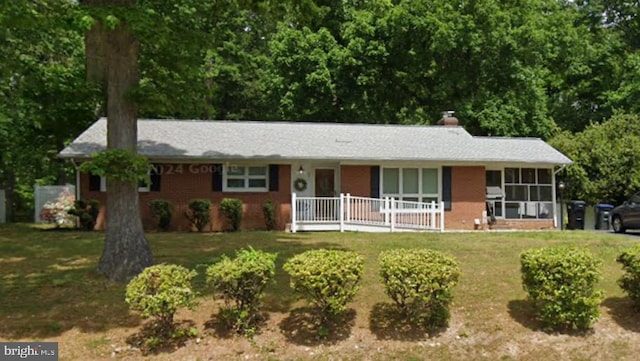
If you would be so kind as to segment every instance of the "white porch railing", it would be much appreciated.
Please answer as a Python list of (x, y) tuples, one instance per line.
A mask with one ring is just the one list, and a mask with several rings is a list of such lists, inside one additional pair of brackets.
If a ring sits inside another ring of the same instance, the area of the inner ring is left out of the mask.
[(352, 196), (348, 194), (342, 194), (338, 197), (299, 197), (293, 192), (292, 197), (292, 212), (291, 231), (295, 232), (299, 230), (333, 230), (388, 231), (421, 230), (444, 231), (444, 204), (433, 202), (428, 203), (422, 202), (400, 201), (393, 198), (372, 198)]

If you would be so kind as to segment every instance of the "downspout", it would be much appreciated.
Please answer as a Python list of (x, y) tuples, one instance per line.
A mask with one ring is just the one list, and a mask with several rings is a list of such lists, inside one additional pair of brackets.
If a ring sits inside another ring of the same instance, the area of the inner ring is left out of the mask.
[[(556, 175), (561, 171), (565, 169), (567, 165), (563, 163), (553, 174), (553, 201), (554, 223), (554, 228), (558, 228), (558, 223), (557, 204), (558, 202), (556, 188), (557, 188), (556, 183)], [(561, 222), (565, 221), (562, 219), (560, 219), (560, 223)], [(563, 207), (563, 204), (560, 204), (560, 207)]]

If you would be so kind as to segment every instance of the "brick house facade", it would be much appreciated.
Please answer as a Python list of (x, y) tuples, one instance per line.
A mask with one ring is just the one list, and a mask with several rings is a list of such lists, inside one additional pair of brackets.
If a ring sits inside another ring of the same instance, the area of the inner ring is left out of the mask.
[[(142, 222), (148, 230), (155, 228), (148, 206), (152, 199), (166, 199), (174, 205), (172, 224), (175, 231), (187, 231), (191, 229), (184, 214), (191, 199), (202, 198), (212, 201), (212, 223), (207, 230), (220, 231), (229, 228), (218, 209), (222, 198), (237, 198), (243, 201), (243, 230), (264, 229), (263, 203), (271, 199), (276, 205), (277, 228), (283, 230), (292, 219), (292, 193), (313, 198), (346, 194), (377, 199), (385, 197), (418, 202), (443, 202), (445, 211), (444, 228), (448, 230), (477, 230), (479, 220), (486, 220), (488, 215), (510, 228), (525, 229), (554, 228), (555, 200), (555, 172), (572, 161), (539, 139), (473, 137), (458, 126), (436, 126), (428, 127), (306, 123), (141, 121), (139, 126), (140, 153), (146, 155), (154, 165), (151, 186), (139, 190)], [(93, 152), (105, 149), (106, 119), (100, 119), (59, 155), (63, 158), (71, 159), (77, 164), (89, 158)], [(90, 174), (78, 174), (78, 196), (83, 199), (97, 199), (103, 206), (106, 202), (106, 181)], [(98, 221), (98, 228), (104, 228), (106, 211), (102, 208)], [(303, 182), (305, 190), (295, 188)]]

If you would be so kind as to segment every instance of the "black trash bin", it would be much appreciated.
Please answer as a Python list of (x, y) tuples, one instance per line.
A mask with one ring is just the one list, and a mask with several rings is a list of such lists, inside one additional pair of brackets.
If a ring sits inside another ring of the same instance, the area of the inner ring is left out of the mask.
[(584, 224), (585, 210), (586, 202), (579, 200), (572, 200), (567, 203), (568, 221), (568, 230), (580, 230), (584, 229)]
[(608, 230), (610, 227), (610, 217), (611, 211), (614, 207), (613, 205), (604, 203), (600, 203), (595, 205), (594, 210), (595, 208), (595, 229)]

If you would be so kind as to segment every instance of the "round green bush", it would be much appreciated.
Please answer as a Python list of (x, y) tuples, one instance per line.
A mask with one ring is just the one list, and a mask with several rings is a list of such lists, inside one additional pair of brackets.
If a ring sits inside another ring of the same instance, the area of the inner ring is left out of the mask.
[(190, 309), (194, 306), (197, 295), (192, 289), (191, 282), (196, 275), (195, 271), (189, 270), (182, 266), (169, 264), (162, 264), (149, 267), (131, 280), (127, 286), (125, 300), (132, 310), (141, 312), (142, 318), (156, 317), (163, 329), (168, 329), (172, 328), (174, 314), (180, 308), (185, 307)]
[(587, 330), (599, 316), (598, 306), (602, 299), (603, 292), (595, 289), (596, 285), (601, 277), (602, 262), (594, 257), (587, 249), (572, 247), (545, 247), (547, 248), (534, 249), (523, 252), (520, 258), (523, 287), (535, 307), (537, 316), (546, 328), (557, 330)]
[(452, 289), (458, 283), (460, 276), (460, 270), (457, 263), (453, 257), (437, 251), (426, 249), (394, 249), (380, 253), (379, 259), (380, 276), (384, 285), (386, 294), (392, 299), (402, 314), (416, 323), (425, 321), (431, 326), (436, 327), (445, 326), (450, 316), (448, 307), (452, 297)]
[[(239, 250), (233, 260), (224, 255), (220, 261), (208, 267), (206, 271), (208, 283), (218, 292), (222, 295), (226, 305), (226, 309), (233, 328), (240, 333), (245, 333), (250, 331), (258, 319), (265, 288), (275, 275), (275, 261), (278, 255), (250, 248)], [(233, 303), (233, 307), (229, 306)]]
[(352, 301), (358, 291), (363, 269), (363, 258), (354, 252), (349, 251), (320, 249), (308, 251), (297, 255), (288, 260), (282, 268), (291, 276), (290, 284), (296, 294), (300, 297), (306, 299), (319, 309), (319, 316), (325, 321), (329, 316), (339, 314), (345, 311), (348, 303)]

